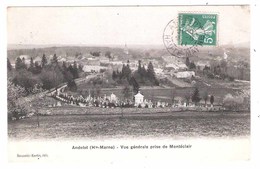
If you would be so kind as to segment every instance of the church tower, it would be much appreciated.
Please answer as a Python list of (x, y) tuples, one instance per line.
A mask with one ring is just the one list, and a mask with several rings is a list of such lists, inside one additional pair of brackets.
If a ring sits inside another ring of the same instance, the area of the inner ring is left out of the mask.
[(127, 49), (127, 44), (125, 43), (124, 53), (127, 55), (129, 54), (128, 47)]

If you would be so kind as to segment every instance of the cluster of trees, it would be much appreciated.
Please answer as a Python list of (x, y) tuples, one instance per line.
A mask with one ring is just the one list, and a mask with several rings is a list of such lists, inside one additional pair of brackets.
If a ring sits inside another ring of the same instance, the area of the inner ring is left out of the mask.
[(127, 62), (127, 65), (124, 64), (121, 71), (117, 70), (118, 71), (113, 71), (112, 75), (112, 79), (118, 83), (118, 84), (122, 84), (126, 86), (128, 85), (132, 85), (133, 86), (133, 90), (136, 94), (138, 92), (140, 85), (158, 86), (159, 84), (159, 82), (156, 77), (155, 74), (154, 70), (153, 65), (150, 61), (146, 70), (143, 64), (143, 66), (141, 65), (141, 61), (139, 60), (138, 70), (132, 73), (132, 72), (129, 65), (129, 59)]
[(234, 81), (234, 76), (229, 74), (228, 71), (228, 65), (226, 60), (221, 60), (221, 61), (217, 63), (213, 62), (212, 61), (210, 68), (209, 66), (205, 66), (203, 69), (203, 74), (207, 76), (207, 77), (212, 79), (215, 78), (221, 79), (225, 80), (226, 79), (230, 81)]
[[(232, 66), (230, 67), (225, 59), (220, 60), (222, 61), (212, 61), (210, 65), (211, 66), (205, 65), (205, 66), (202, 73), (207, 77), (213, 79), (220, 79), (225, 80), (234, 81), (235, 78), (243, 80), (249, 80), (250, 77), (248, 71), (249, 73), (249, 65), (245, 62), (241, 61), (237, 63), (237, 67)], [(192, 61), (190, 61), (189, 57), (187, 57), (185, 63), (188, 68), (192, 70), (194, 70), (197, 68), (196, 64)], [(196, 70), (199, 71), (199, 70), (200, 69)]]
[(201, 95), (200, 96), (200, 92), (198, 88), (196, 86), (193, 91), (190, 94), (189, 92), (184, 96), (186, 101), (187, 105), (189, 104), (190, 100), (196, 105), (198, 105), (198, 104), (202, 99), (204, 102), (206, 107), (208, 101), (210, 101), (210, 103), (212, 106), (214, 102), (214, 98), (215, 99), (213, 95), (209, 95), (207, 91), (203, 91), (205, 92)]
[(18, 118), (19, 113), (21, 113), (26, 114), (26, 113), (28, 109), (28, 105), (24, 104), (20, 104), (18, 100), (20, 98), (26, 95), (26, 93), (25, 89), (19, 86), (14, 84), (14, 83), (9, 80), (8, 79), (7, 85), (8, 93), (7, 97), (8, 105), (8, 116), (9, 118), (14, 117)]
[(127, 61), (127, 65), (123, 64), (123, 66), (120, 72), (118, 69), (117, 71), (113, 71), (112, 74), (112, 79), (117, 82), (117, 84), (125, 85), (123, 86), (128, 89), (130, 84), (131, 86), (132, 84), (133, 90), (136, 94), (137, 93), (140, 87), (139, 84), (136, 79), (133, 75), (129, 65), (129, 60)]
[(49, 64), (46, 57), (43, 53), (42, 59), (40, 63), (34, 62), (33, 58), (30, 59), (30, 63), (28, 66), (25, 62), (25, 60), (23, 57), (22, 59), (18, 57), (15, 62), (15, 69), (13, 69), (10, 63), (9, 59), (7, 60), (8, 74), (9, 78), (14, 85), (18, 85), (25, 89), (26, 94), (33, 94), (33, 89), (34, 91), (36, 85), (46, 90), (56, 87), (63, 83), (68, 83), (69, 89), (76, 90), (76, 85), (74, 79), (78, 78), (79, 74), (82, 69), (82, 66), (78, 66), (76, 62), (72, 63), (74, 64), (67, 65), (64, 61), (61, 65), (58, 61), (56, 54), (54, 54)]
[(92, 52), (89, 53), (93, 56), (98, 57), (99, 57), (101, 53), (102, 52), (96, 51)]
[(250, 102), (249, 104), (247, 103), (246, 105), (245, 101), (246, 101), (244, 97), (240, 96), (233, 96), (232, 94), (228, 94), (224, 96), (223, 101), (223, 105), (226, 109), (230, 110), (234, 110), (236, 111), (240, 109), (246, 107), (244, 106), (248, 106), (249, 109), (250, 107)]
[(148, 67), (147, 65), (147, 69), (146, 69), (143, 64), (143, 67), (141, 64), (141, 60), (139, 60), (138, 63), (138, 70), (134, 73), (134, 77), (138, 80), (136, 81), (142, 85), (159, 86), (159, 82), (157, 78), (156, 77), (154, 70), (154, 68), (152, 62), (149, 62)]

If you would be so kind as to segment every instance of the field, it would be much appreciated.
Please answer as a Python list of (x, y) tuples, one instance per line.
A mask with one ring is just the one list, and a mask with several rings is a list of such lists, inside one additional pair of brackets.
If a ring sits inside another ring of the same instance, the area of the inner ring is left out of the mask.
[(37, 117), (28, 118), (16, 121), (10, 121), (8, 124), (8, 134), (10, 139), (28, 140), (35, 139), (60, 140), (95, 139), (130, 138), (171, 138), (175, 139), (184, 138), (211, 138), (242, 137), (250, 135), (250, 114), (247, 112), (227, 112), (223, 114), (218, 112), (176, 112), (174, 113), (168, 113), (153, 115), (129, 115), (122, 117), (119, 115), (69, 115), (39, 116), (40, 127), (37, 127)]

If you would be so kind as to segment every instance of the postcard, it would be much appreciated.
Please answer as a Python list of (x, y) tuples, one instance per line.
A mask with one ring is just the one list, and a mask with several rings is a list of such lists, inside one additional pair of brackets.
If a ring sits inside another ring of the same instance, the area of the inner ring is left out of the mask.
[(147, 164), (158, 159), (174, 162), (178, 161), (212, 163), (250, 160), (251, 113), (250, 72), (250, 5), (161, 6), (131, 6), (31, 7), (20, 7), (10, 6), (7, 10), (7, 70), (8, 138), (8, 159), (10, 163), (25, 162), (47, 163), (51, 162), (70, 163), (106, 163), (112, 165), (130, 158)]

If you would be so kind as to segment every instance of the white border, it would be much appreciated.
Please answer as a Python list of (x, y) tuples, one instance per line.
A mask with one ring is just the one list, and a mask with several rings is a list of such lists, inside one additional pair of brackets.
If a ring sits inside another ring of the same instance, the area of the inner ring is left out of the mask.
[(200, 5), (219, 5), (223, 4), (227, 5), (238, 4), (251, 4), (251, 12), (252, 16), (251, 21), (251, 89), (251, 102), (252, 106), (251, 113), (252, 134), (251, 135), (252, 153), (251, 160), (247, 162), (232, 162), (223, 166), (211, 166), (203, 165), (203, 162), (197, 165), (186, 163), (173, 163), (170, 161), (166, 163), (162, 164), (160, 160), (156, 161), (151, 161), (153, 168), (161, 167), (162, 168), (208, 168), (233, 168), (237, 169), (242, 168), (259, 168), (259, 150), (260, 138), (259, 140), (260, 116), (259, 106), (260, 104), (260, 82), (258, 73), (260, 66), (260, 56), (256, 53), (259, 53), (259, 41), (257, 37), (260, 37), (259, 32), (260, 28), (258, 24), (259, 16), (259, 4), (257, 0), (252, 1), (244, 0), (232, 0), (228, 1), (222, 0), (197, 0), (196, 3), (191, 0), (183, 2), (183, 1), (174, 2), (174, 3), (169, 0), (165, 1), (145, 0), (140, 1), (136, 0), (128, 1), (123, 2), (119, 0), (113, 1), (107, 1), (103, 0), (101, 1), (65, 0), (60, 1), (48, 0), (40, 0), (36, 1), (32, 0), (14, 0), (4, 1), (2, 0), (0, 7), (0, 22), (1, 20), (0, 29), (0, 55), (2, 58), (0, 64), (0, 77), (1, 81), (0, 85), (0, 89), (2, 89), (0, 96), (1, 104), (0, 129), (1, 133), (0, 138), (0, 161), (1, 167), (6, 168), (47, 168), (51, 167), (55, 168), (59, 167), (66, 168), (95, 168), (99, 167), (106, 168), (143, 168), (148, 165), (140, 162), (134, 163), (130, 158), (128, 163), (124, 162), (112, 165), (108, 165), (101, 161), (99, 164), (91, 164), (94, 166), (87, 166), (83, 164), (79, 166), (75, 164), (63, 166), (55, 164), (8, 164), (7, 159), (7, 122), (6, 113), (7, 109), (6, 102), (7, 102), (6, 95), (6, 62), (7, 48), (6, 44), (7, 40), (6, 35), (6, 8), (9, 6), (92, 6), (123, 5)]

